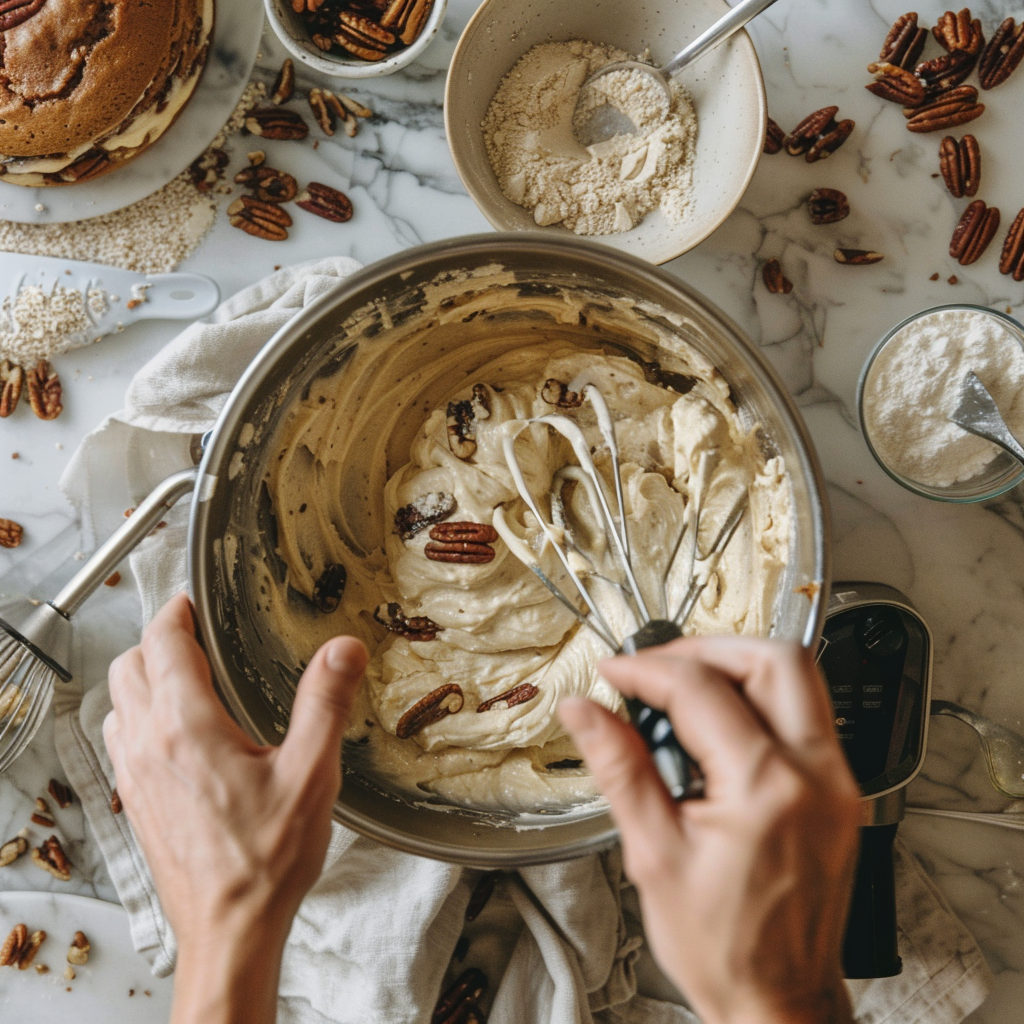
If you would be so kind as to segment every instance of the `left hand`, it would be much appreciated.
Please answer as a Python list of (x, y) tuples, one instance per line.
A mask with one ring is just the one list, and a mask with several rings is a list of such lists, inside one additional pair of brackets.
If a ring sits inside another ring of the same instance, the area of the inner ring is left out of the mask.
[[(276, 1000), (277, 961), (300, 901), (320, 873), (329, 840), (332, 806), (341, 785), (340, 745), (351, 703), (368, 659), (364, 645), (350, 636), (332, 639), (317, 652), (300, 680), (286, 737), (279, 747), (259, 747), (231, 719), (214, 691), (208, 662), (195, 637), (191, 606), (185, 594), (170, 600), (145, 630), (141, 645), (120, 656), (109, 669), (113, 708), (103, 727), (124, 809), (148, 861), (160, 899), (179, 943), (179, 985), (206, 976), (209, 988), (225, 988), (236, 972), (259, 955), (273, 979)], [(197, 1019), (198, 1011), (180, 1016), (177, 985), (173, 1021)], [(208, 1006), (203, 1011), (207, 1020), (229, 1019)], [(252, 1006), (249, 1021), (263, 1018)]]

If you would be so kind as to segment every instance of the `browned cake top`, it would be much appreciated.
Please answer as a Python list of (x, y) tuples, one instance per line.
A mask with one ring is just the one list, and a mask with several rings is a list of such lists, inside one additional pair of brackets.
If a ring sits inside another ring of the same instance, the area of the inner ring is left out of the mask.
[(128, 117), (145, 93), (158, 94), (180, 59), (183, 39), (196, 22), (196, 0), (0, 0), (0, 154), (16, 157), (60, 155), (102, 137)]

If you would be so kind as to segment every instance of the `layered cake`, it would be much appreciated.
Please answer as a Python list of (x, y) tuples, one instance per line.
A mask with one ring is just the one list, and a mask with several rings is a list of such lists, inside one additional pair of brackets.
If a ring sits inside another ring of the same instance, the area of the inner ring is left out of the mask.
[(0, 180), (27, 186), (71, 184), (103, 175), (141, 154), (169, 128), (192, 95), (206, 59), (214, 17), (213, 0), (13, 0), (0, 0)]

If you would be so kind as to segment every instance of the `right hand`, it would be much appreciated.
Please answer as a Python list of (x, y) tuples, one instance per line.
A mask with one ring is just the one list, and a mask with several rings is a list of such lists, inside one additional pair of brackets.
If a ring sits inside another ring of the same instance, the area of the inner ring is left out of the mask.
[(676, 803), (665, 788), (640, 734), (613, 714), (585, 699), (564, 699), (558, 711), (608, 801), (621, 834), (626, 872), (637, 887), (651, 948), (666, 974), (685, 992), (704, 1024), (846, 1024), (853, 1018), (841, 968), (842, 940), (856, 860), (860, 814), (859, 792), (838, 741), (826, 689), (809, 652), (796, 644), (737, 637), (694, 637), (601, 664), (600, 673), (623, 693), (667, 711), (679, 740), (700, 763), (706, 778), (706, 799)]

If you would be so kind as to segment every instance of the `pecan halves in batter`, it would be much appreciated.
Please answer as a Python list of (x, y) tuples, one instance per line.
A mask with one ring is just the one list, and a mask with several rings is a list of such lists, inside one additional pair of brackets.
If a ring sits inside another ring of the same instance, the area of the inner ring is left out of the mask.
[(492, 698), (479, 704), (476, 710), (480, 713), (487, 712), (495, 709), (506, 710), (524, 703), (528, 702), (536, 697), (539, 691), (535, 685), (528, 683), (523, 683)]
[(495, 552), (491, 544), (499, 538), (497, 532), (491, 525), (472, 522), (442, 522), (432, 527), (429, 534), (431, 541), (424, 547), (424, 554), (429, 560), (436, 561), (469, 564), (484, 564), (494, 560)]
[(464, 704), (464, 696), (460, 685), (453, 683), (449, 683), (441, 686), (425, 696), (405, 712), (398, 721), (396, 728), (396, 736), (401, 739), (411, 738), (428, 726), (442, 720), (448, 716), (459, 712)]

